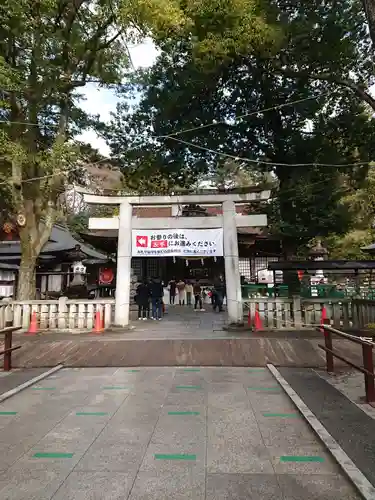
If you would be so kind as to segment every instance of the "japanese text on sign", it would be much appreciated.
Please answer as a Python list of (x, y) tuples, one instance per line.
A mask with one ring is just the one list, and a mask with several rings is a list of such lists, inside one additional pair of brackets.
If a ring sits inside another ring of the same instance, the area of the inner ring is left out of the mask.
[(184, 230), (132, 230), (132, 256), (194, 256), (198, 257), (211, 256), (223, 256), (223, 229), (194, 230), (192, 229)]

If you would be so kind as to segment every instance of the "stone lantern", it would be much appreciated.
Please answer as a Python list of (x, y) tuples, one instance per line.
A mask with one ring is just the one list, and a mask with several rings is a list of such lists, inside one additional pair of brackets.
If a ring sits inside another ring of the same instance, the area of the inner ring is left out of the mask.
[(72, 262), (71, 266), (73, 273), (73, 278), (68, 285), (67, 290), (67, 294), (71, 295), (72, 291), (76, 295), (81, 296), (81, 295), (85, 296), (87, 291), (86, 288), (86, 266), (83, 265), (83, 261), (86, 256), (81, 250), (80, 245), (76, 245), (74, 249), (68, 253), (66, 259), (71, 262)]
[[(325, 247), (324, 248), (320, 239), (318, 239), (315, 245), (310, 249), (309, 254), (310, 259), (316, 261), (322, 261), (327, 260), (328, 256), (328, 251)], [(324, 275), (323, 270), (316, 270), (315, 275), (311, 279), (311, 285), (315, 285), (328, 282)]]
[(309, 256), (312, 260), (319, 261), (326, 260), (328, 256), (328, 251), (325, 247), (324, 248), (320, 239), (318, 239), (315, 245), (311, 248), (309, 252)]

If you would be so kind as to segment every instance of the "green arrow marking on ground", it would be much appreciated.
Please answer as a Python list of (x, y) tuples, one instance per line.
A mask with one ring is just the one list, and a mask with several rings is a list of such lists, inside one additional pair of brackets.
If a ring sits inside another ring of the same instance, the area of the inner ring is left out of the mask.
[(176, 389), (180, 389), (193, 390), (198, 390), (202, 389), (202, 386), (198, 385), (179, 385), (181, 386), (176, 386)]
[(167, 415), (190, 415), (195, 416), (200, 414), (200, 412), (192, 411), (179, 411), (181, 412), (175, 411), (171, 411), (167, 413), (169, 414)]
[(109, 414), (105, 412), (104, 412), (77, 412), (76, 415), (79, 416), (104, 416)]
[(296, 413), (263, 413), (263, 416), (266, 417), (273, 417), (290, 418), (294, 418), (298, 416)]
[(315, 456), (281, 456), (280, 459), (281, 462), (317, 462), (321, 463), (325, 461), (323, 457)]
[(195, 461), (196, 459), (196, 455), (182, 454), (156, 454), (155, 453), (154, 458), (158, 460), (176, 460)]
[(54, 387), (33, 387), (30, 389), (35, 390), (43, 390), (52, 391), (57, 389)]
[(124, 386), (105, 386), (104, 385), (103, 390), (122, 390), (127, 389), (130, 387)]
[(185, 372), (200, 372), (200, 368), (186, 368), (182, 370)]
[(132, 373), (139, 372), (141, 371), (138, 369), (130, 369), (132, 370), (128, 370), (128, 372)]
[(46, 453), (38, 452), (33, 455), (34, 458), (72, 458), (74, 454), (75, 453)]
[(1, 413), (0, 411), (0, 415), (15, 415), (18, 413), (14, 411), (2, 411)]

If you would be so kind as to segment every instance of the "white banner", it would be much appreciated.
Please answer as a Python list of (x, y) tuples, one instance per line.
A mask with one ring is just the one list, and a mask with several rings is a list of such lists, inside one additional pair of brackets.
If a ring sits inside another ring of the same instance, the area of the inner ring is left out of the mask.
[(208, 229), (204, 230), (200, 229), (170, 230), (132, 230), (132, 257), (163, 256), (179, 256), (192, 257), (223, 256), (223, 231), (220, 227), (219, 229)]

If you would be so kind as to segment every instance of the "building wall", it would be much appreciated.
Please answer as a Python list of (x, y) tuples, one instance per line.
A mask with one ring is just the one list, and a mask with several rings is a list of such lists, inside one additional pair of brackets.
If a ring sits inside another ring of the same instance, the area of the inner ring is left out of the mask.
[[(60, 292), (62, 289), (62, 282), (63, 276), (61, 275), (51, 275), (49, 276), (41, 276), (41, 282), (40, 289), (41, 293), (45, 293), (47, 290), (50, 292)], [(51, 270), (56, 272), (61, 271), (61, 265), (59, 265), (54, 268)], [(48, 289), (47, 287), (47, 279), (48, 281)]]
[(240, 275), (244, 277), (246, 280), (250, 280), (257, 279), (257, 275), (260, 270), (267, 269), (270, 262), (277, 262), (279, 259), (279, 257), (259, 256), (253, 257), (240, 257), (239, 260)]
[(15, 272), (11, 271), (4, 270), (0, 270), (0, 297), (9, 297), (13, 295), (15, 278), (16, 278)]

